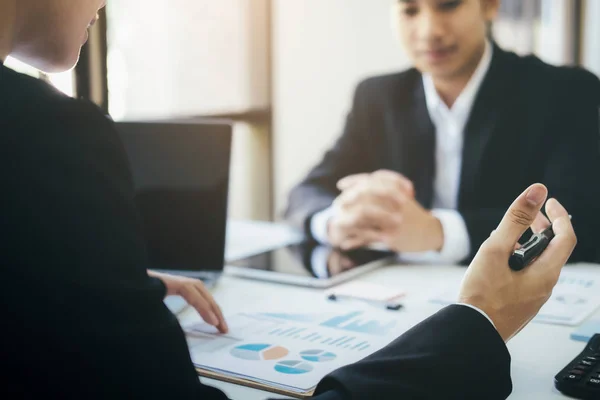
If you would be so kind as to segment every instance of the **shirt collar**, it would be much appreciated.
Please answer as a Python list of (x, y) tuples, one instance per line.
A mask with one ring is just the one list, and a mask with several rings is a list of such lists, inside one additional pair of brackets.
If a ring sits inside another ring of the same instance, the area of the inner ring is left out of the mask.
[(458, 97), (450, 110), (442, 100), (434, 86), (433, 80), (430, 74), (424, 74), (422, 75), (427, 107), (430, 115), (441, 108), (449, 111), (453, 114), (468, 114), (474, 102), (477, 93), (491, 65), (493, 49), (489, 41), (490, 40), (486, 40), (484, 53), (475, 71), (467, 84)]

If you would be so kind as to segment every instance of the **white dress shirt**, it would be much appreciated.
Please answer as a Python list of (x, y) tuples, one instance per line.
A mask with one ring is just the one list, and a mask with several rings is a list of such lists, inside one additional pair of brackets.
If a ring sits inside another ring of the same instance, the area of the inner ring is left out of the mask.
[[(431, 75), (423, 74), (423, 82), (428, 112), (432, 122), (436, 129), (436, 144), (435, 149), (436, 167), (432, 213), (441, 222), (444, 238), (443, 248), (438, 252), (434, 251), (418, 253), (404, 253), (400, 255), (401, 260), (409, 262), (448, 263), (453, 264), (461, 261), (469, 255), (471, 245), (464, 219), (457, 210), (460, 181), (464, 132), (475, 99), (481, 85), (490, 67), (492, 56), (492, 45), (487, 41), (482, 59), (469, 81), (452, 106), (448, 108), (436, 90)], [(329, 219), (335, 215), (336, 211), (332, 206), (312, 216), (310, 229), (313, 237), (322, 244), (328, 244), (327, 226)]]

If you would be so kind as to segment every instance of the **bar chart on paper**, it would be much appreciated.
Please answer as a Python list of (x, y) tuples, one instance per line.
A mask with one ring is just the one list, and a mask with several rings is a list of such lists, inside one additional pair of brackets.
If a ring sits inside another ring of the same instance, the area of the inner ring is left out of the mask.
[[(268, 313), (259, 314), (265, 317), (286, 321), (313, 324), (317, 324), (320, 326), (332, 328), (339, 330), (347, 331), (372, 335), (387, 335), (396, 325), (396, 320), (391, 320), (387, 322), (382, 322), (376, 319), (369, 319), (369, 315), (365, 316), (363, 311), (354, 311), (341, 315), (304, 314)], [(291, 332), (285, 332), (288, 334)]]
[(366, 321), (359, 318), (362, 314), (362, 312), (357, 311), (341, 316), (332, 318), (320, 324), (322, 326), (330, 327), (336, 329), (372, 335), (387, 335), (396, 325), (396, 321), (393, 320), (386, 323), (382, 323), (376, 320), (371, 320), (367, 319)]
[[(327, 334), (317, 331), (312, 331), (305, 332), (307, 329), (295, 328), (289, 328), (282, 331), (275, 329), (268, 334), (275, 337), (279, 336), (288, 337), (302, 341), (308, 342), (315, 345), (323, 345), (331, 347), (337, 347), (345, 349), (360, 351), (367, 350), (370, 346), (369, 342), (364, 340), (357, 340), (356, 336), (348, 335), (333, 335)], [(302, 333), (302, 335), (295, 334), (297, 333)]]
[[(267, 334), (274, 337), (291, 338), (313, 344), (344, 349), (354, 351), (365, 351), (371, 347), (370, 341), (364, 339), (363, 335), (382, 336), (388, 335), (396, 325), (396, 320), (384, 322), (371, 318), (362, 311), (353, 311), (340, 315), (305, 314), (267, 313), (259, 314), (263, 317), (289, 322), (298, 323), (291, 326), (286, 324), (284, 328), (275, 328)], [(332, 330), (344, 332), (336, 335), (332, 335)], [(331, 329), (326, 329), (327, 334), (323, 333), (322, 327)]]

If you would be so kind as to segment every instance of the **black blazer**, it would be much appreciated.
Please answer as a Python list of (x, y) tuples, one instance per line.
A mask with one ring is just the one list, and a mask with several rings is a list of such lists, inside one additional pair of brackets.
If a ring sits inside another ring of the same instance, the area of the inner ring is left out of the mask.
[[(512, 201), (530, 184), (540, 181), (548, 186), (550, 195), (556, 197), (571, 212), (579, 243), (571, 260), (592, 260), (600, 243), (598, 232), (600, 217), (600, 149), (599, 123), (600, 82), (596, 76), (582, 69), (549, 66), (533, 56), (521, 57), (494, 46), (491, 66), (476, 97), (464, 134), (463, 162), (459, 189), (458, 210), (464, 218), (471, 241), (472, 257), (497, 224)], [(338, 193), (336, 182), (347, 175), (384, 169), (400, 172), (414, 182), (418, 203), (429, 209), (432, 205), (435, 168), (435, 129), (428, 114), (421, 74), (414, 68), (401, 73), (370, 78), (358, 85), (351, 110), (342, 135), (334, 146), (300, 184), (291, 191), (286, 216), (292, 223), (305, 229), (310, 236), (309, 221), (313, 214), (329, 206)]]
[[(133, 188), (126, 158), (113, 124), (92, 104), (67, 98), (44, 83), (11, 71), (0, 64), (0, 182), (2, 189), (0, 216), (0, 251), (2, 338), (0, 342), (0, 358), (6, 366), (0, 380), (0, 398), (122, 399), (126, 398), (163, 399), (223, 399), (224, 393), (200, 383), (190, 359), (185, 338), (177, 320), (163, 304), (165, 289), (161, 281), (147, 277), (148, 260), (133, 199)], [(446, 398), (451, 399), (503, 399), (511, 392), (510, 358), (505, 345), (491, 324), (478, 312), (463, 306), (450, 306), (411, 330), (385, 349), (363, 361), (333, 373), (319, 385), (317, 400), (366, 399), (376, 393), (380, 399)]]

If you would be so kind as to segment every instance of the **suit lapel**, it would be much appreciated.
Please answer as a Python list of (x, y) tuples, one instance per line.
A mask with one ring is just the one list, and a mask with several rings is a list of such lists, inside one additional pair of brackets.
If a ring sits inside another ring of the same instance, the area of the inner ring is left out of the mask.
[(418, 74), (418, 79), (414, 80), (413, 98), (413, 102), (407, 109), (405, 117), (407, 143), (404, 147), (404, 159), (408, 161), (407, 169), (415, 184), (417, 201), (426, 208), (431, 208), (433, 201), (433, 184), (435, 177), (436, 162), (435, 159), (435, 149), (436, 143), (435, 132), (435, 128), (430, 118), (426, 103), (425, 94), (421, 74)]
[(465, 127), (462, 157), (462, 164), (458, 207), (464, 206), (466, 199), (469, 199), (471, 194), (475, 192), (478, 184), (478, 175), (485, 155), (486, 149), (497, 125), (499, 114), (499, 104), (505, 100), (508, 87), (507, 76), (505, 65), (508, 54), (501, 50), (498, 46), (494, 45), (494, 52), (490, 68), (477, 94), (467, 123)]

